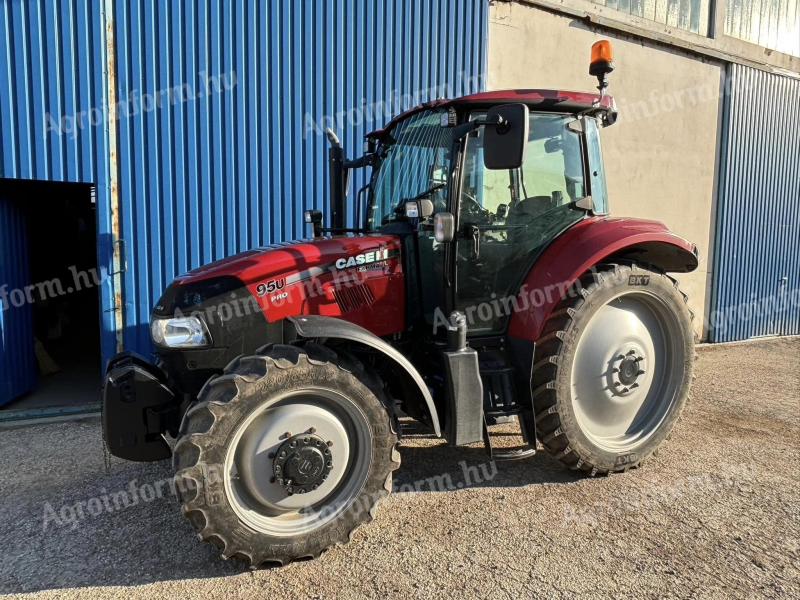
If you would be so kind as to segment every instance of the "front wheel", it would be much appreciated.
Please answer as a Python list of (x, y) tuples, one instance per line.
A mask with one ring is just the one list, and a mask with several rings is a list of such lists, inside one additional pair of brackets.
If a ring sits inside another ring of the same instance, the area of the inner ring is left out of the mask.
[(332, 545), (346, 543), (354, 529), (371, 518), (378, 501), (391, 490), (392, 472), (398, 467), (397, 436), (383, 397), (382, 388), (357, 360), (313, 343), (302, 347), (279, 345), (268, 348), (264, 354), (237, 359), (219, 376), (208, 383), (184, 419), (174, 455), (176, 484), (183, 510), (202, 538), (220, 548), (223, 558), (237, 557), (253, 567), (268, 563), (284, 564), (298, 558), (315, 557)]
[(605, 265), (583, 277), (572, 296), (565, 299), (549, 320), (542, 337), (537, 343), (534, 368), (534, 403), (537, 425), (542, 443), (549, 452), (572, 468), (595, 474), (623, 471), (636, 466), (655, 451), (670, 433), (686, 403), (693, 376), (694, 340), (691, 311), (676, 282), (665, 274), (633, 265)]

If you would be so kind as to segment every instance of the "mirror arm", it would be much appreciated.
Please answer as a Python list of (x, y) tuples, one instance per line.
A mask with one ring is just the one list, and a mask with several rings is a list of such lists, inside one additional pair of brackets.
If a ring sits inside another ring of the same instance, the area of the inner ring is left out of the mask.
[(501, 115), (495, 115), (496, 118), (481, 118), (472, 120), (455, 127), (453, 135), (455, 140), (460, 139), (483, 126), (492, 125), (499, 127), (507, 123), (506, 122)]

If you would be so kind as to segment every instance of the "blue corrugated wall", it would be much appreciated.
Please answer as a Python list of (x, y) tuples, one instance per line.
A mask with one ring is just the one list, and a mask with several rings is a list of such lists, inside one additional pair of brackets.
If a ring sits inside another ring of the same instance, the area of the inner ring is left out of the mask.
[[(488, 6), (486, 0), (452, 0), (237, 2), (214, 0), (206, 2), (119, 2), (116, 6), (118, 100), (162, 98), (162, 108), (119, 120), (120, 192), (124, 208), (122, 218), (128, 265), (125, 281), (125, 345), (139, 350), (150, 346), (146, 325), (151, 307), (170, 280), (187, 270), (255, 246), (305, 236), (301, 218), (303, 209), (327, 207), (327, 147), (322, 128), (333, 123), (351, 157), (361, 154), (365, 132), (383, 125), (391, 114), (440, 95), (460, 95), (479, 90), (482, 86)], [(173, 98), (188, 97), (189, 101), (169, 101), (171, 91)]]
[(739, 65), (731, 65), (728, 73), (724, 112), (710, 325), (710, 340), (717, 342), (740, 340), (758, 336), (800, 334), (800, 189), (800, 130), (797, 125), (800, 114), (800, 80), (771, 74)]
[[(361, 153), (363, 134), (387, 121), (390, 115), (430, 98), (467, 94), (484, 88), (488, 0), (292, 0), (284, 2), (230, 1), (4, 0), (0, 9), (0, 129), (3, 138), (0, 176), (90, 182), (97, 184), (101, 267), (111, 270), (112, 248), (120, 248), (127, 264), (122, 289), (125, 348), (145, 352), (150, 348), (147, 321), (154, 302), (176, 274), (254, 246), (304, 236), (300, 213), (306, 208), (327, 206), (325, 125), (338, 130), (351, 157)], [(114, 292), (109, 278), (102, 290), (104, 357), (114, 351)], [(118, 119), (106, 119), (110, 86)], [(113, 69), (106, 70), (106, 51), (113, 37)], [(119, 194), (119, 228), (111, 207)]]
[[(105, 68), (106, 52), (102, 4), (94, 0), (0, 0), (0, 178), (11, 178), (93, 183), (97, 186), (98, 256), (99, 266), (111, 267), (111, 203), (108, 123), (99, 112), (107, 105)], [(112, 278), (107, 278), (101, 287), (102, 351), (106, 357), (115, 351)]]

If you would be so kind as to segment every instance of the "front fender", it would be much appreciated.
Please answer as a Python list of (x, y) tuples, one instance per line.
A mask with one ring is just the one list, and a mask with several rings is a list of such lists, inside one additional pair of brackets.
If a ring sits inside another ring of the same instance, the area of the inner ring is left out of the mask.
[(387, 342), (361, 327), (353, 323), (337, 318), (313, 315), (288, 318), (299, 337), (310, 339), (329, 338), (346, 340), (368, 346), (380, 352), (403, 370), (419, 390), (427, 406), (436, 436), (440, 437), (441, 433), (438, 415), (433, 399), (427, 386), (419, 372), (405, 356)]
[(697, 249), (695, 245), (669, 231), (665, 225), (656, 221), (628, 218), (591, 217), (578, 223), (559, 236), (540, 256), (528, 274), (516, 299), (518, 309), (511, 316), (508, 332), (510, 337), (535, 342), (541, 335), (545, 322), (566, 293), (579, 277), (598, 264), (615, 260), (626, 260), (654, 266), (666, 272), (690, 272), (698, 267)]

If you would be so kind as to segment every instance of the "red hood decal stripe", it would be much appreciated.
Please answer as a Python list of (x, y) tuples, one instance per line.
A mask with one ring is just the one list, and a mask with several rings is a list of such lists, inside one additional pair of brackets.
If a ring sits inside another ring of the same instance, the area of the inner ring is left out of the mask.
[(336, 270), (336, 260), (345, 259), (380, 249), (387, 249), (392, 257), (400, 254), (400, 242), (398, 237), (378, 234), (357, 235), (280, 243), (251, 250), (198, 268), (177, 279), (177, 283), (184, 284), (218, 277), (231, 276), (238, 278), (246, 285), (272, 277), (279, 276), (295, 278), (304, 274), (308, 278), (314, 273), (324, 272), (332, 269)]

